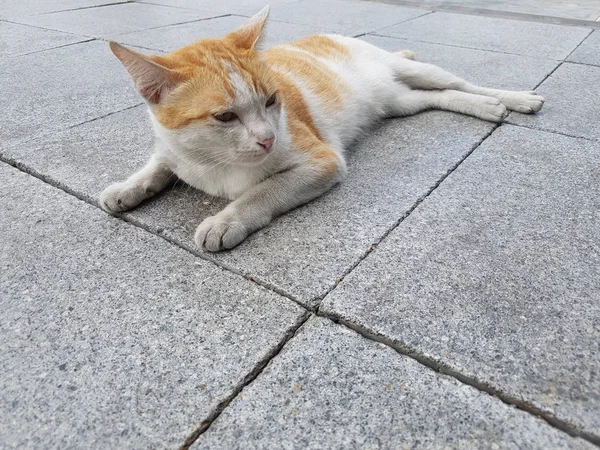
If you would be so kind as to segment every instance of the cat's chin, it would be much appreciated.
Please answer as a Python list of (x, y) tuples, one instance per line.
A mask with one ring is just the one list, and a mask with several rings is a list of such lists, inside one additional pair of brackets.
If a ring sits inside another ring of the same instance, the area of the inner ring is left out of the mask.
[(255, 153), (247, 155), (239, 156), (237, 157), (236, 162), (239, 166), (254, 167), (262, 164), (268, 157), (270, 153), (268, 152), (264, 152), (260, 153)]

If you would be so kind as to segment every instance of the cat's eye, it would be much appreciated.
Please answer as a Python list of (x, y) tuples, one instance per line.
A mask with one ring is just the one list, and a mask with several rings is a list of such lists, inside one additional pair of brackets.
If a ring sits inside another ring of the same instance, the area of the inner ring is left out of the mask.
[(267, 100), (266, 105), (266, 107), (270, 107), (271, 106), (275, 103), (276, 99), (277, 99), (276, 94), (274, 94)]
[(216, 114), (215, 113), (214, 118), (222, 122), (229, 122), (236, 119), (237, 117), (236, 113), (230, 112), (226, 112), (221, 114)]

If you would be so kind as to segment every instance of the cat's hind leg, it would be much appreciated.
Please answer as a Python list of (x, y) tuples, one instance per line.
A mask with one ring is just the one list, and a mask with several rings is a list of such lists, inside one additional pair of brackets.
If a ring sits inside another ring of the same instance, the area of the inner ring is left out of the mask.
[(474, 85), (434, 65), (410, 60), (391, 53), (390, 64), (395, 76), (398, 80), (415, 89), (436, 90), (454, 90), (468, 93), (496, 98), (510, 110), (526, 113), (534, 113), (539, 111), (544, 103), (544, 98), (533, 91), (510, 91), (487, 88)]
[(485, 120), (495, 122), (500, 122), (507, 116), (507, 109), (498, 99), (491, 97), (450, 90), (413, 90), (399, 85), (395, 97), (392, 102), (388, 107), (388, 117), (394, 117), (411, 115), (425, 110), (436, 109), (456, 112), (476, 117)]
[(403, 50), (401, 50), (394, 53), (399, 56), (410, 60), (414, 60), (416, 59), (416, 55), (414, 51), (406, 49)]
[(153, 155), (144, 168), (130, 176), (126, 181), (114, 184), (105, 189), (100, 196), (99, 203), (102, 208), (110, 213), (115, 213), (125, 211), (134, 207), (143, 201), (153, 196), (164, 188), (173, 177), (174, 175), (170, 168), (155, 155)]

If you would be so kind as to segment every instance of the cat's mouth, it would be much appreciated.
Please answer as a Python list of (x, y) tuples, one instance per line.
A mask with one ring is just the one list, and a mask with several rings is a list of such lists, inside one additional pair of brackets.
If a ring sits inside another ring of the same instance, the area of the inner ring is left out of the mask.
[(242, 153), (238, 153), (238, 161), (245, 163), (258, 163), (263, 161), (268, 155), (271, 151), (264, 149), (258, 149), (253, 151), (247, 151)]

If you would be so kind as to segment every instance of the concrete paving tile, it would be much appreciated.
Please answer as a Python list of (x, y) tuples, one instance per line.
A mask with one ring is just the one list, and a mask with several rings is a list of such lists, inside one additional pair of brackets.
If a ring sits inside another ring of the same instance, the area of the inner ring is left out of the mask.
[(600, 32), (596, 30), (568, 57), (568, 61), (599, 66), (600, 66)]
[(600, 92), (596, 87), (600, 78), (600, 67), (575, 64), (563, 63), (536, 91), (547, 99), (543, 109), (535, 115), (512, 113), (507, 120), (513, 123), (544, 130), (560, 132), (574, 136), (600, 140), (600, 129), (597, 125), (600, 121)]
[(210, 11), (219, 15), (224, 14), (239, 14), (247, 16), (251, 16), (257, 13), (268, 4), (272, 11), (283, 8), (288, 4), (297, 2), (301, 0), (247, 0), (235, 2), (216, 2), (213, 0), (144, 0), (144, 3), (148, 3), (164, 5), (173, 7), (184, 8), (206, 11)]
[(87, 8), (116, 3), (116, 0), (20, 0), (18, 1), (6, 1), (2, 2), (2, 8), (0, 8), (0, 18), (13, 19), (58, 11), (70, 10), (80, 8)]
[[(460, 161), (491, 129), (491, 124), (475, 119), (450, 113), (432, 112), (410, 118), (388, 121), (371, 133), (349, 153), (350, 174), (340, 186), (321, 198), (280, 217), (268, 227), (254, 234), (244, 243), (232, 251), (209, 255), (214, 259), (276, 286), (312, 306), (358, 259), (381, 236), (452, 167)], [(151, 148), (151, 133), (143, 108), (135, 108), (21, 145), (16, 145), (2, 152), (5, 158), (26, 166), (94, 201), (103, 189), (113, 182), (124, 179), (145, 163)], [(203, 219), (220, 211), (228, 203), (182, 185), (131, 211), (129, 217), (188, 246), (193, 247), (193, 235), (196, 227)]]
[(302, 0), (297, 2), (290, 3), (282, 7), (272, 9), (270, 17), (276, 20), (292, 23), (309, 25), (350, 36), (371, 32), (380, 28), (395, 24), (427, 14), (429, 11), (401, 7), (380, 3), (373, 3), (361, 1), (333, 0)]
[(416, 52), (417, 60), (437, 65), (475, 84), (493, 88), (513, 90), (531, 90), (551, 73), (559, 63), (558, 61), (488, 51), (455, 47), (373, 35), (366, 35), (359, 38), (389, 51), (396, 51), (402, 49), (409, 49)]
[(521, 402), (526, 402), (586, 432), (600, 436), (600, 302), (600, 143), (507, 125), (497, 130), (464, 162), (323, 301), (322, 311), (366, 328), (393, 341)]
[(0, 58), (14, 56), (41, 51), (87, 40), (87, 38), (40, 28), (6, 22), (0, 23)]
[(437, 43), (502, 52), (559, 60), (565, 59), (574, 48), (590, 33), (589, 29), (512, 20), (444, 13), (435, 13), (390, 27), (378, 29), (377, 34), (427, 42)]
[[(197, 40), (206, 38), (221, 37), (241, 25), (247, 18), (239, 16), (229, 16), (161, 28), (157, 29), (125, 34), (118, 37), (118, 41), (127, 44), (169, 52), (189, 44)], [(279, 22), (269, 20), (264, 42), (264, 48), (292, 41), (310, 35), (326, 31), (316, 27)]]
[(312, 318), (252, 384), (246, 387), (191, 449), (263, 449), (280, 448), (317, 449), (452, 448), (553, 449), (596, 448), (555, 429), (536, 417), (506, 405), (497, 399), (429, 369), (383, 345), (369, 341), (352, 331), (321, 318)]
[(177, 448), (220, 401), (227, 397), (261, 359), (268, 354), (305, 313), (296, 304), (199, 259), (153, 235), (104, 214), (89, 205), (3, 163), (0, 167), (0, 248), (0, 307), (3, 313), (0, 322), (0, 367), (0, 440), (2, 448)]
[(477, 10), (479, 14), (485, 15), (492, 11), (537, 15), (556, 18), (565, 18), (583, 20), (596, 21), (600, 16), (600, 5), (597, 0), (578, 0), (571, 2), (539, 0), (522, 0), (518, 1), (508, 0), (419, 0), (419, 4), (423, 7), (440, 8), (440, 7), (451, 8), (473, 8)]
[(137, 3), (125, 3), (95, 8), (91, 8), (59, 12), (33, 16), (20, 19), (20, 22), (60, 31), (69, 32), (92, 37), (111, 37), (121, 34), (196, 20), (211, 17), (218, 15), (210, 12), (166, 7), (165, 6)]
[(140, 103), (140, 98), (133, 88), (121, 65), (111, 53), (106, 42), (88, 42), (28, 55), (0, 60), (0, 71), (2, 78), (0, 85), (0, 96), (3, 100), (3, 113), (0, 117), (0, 147), (9, 146), (12, 142), (32, 137), (39, 133), (67, 127)]

